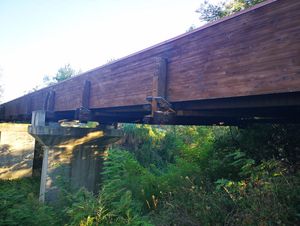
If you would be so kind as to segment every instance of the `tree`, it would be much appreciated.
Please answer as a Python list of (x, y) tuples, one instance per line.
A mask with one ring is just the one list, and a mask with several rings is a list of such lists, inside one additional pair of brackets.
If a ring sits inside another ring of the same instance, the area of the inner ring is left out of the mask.
[(266, 0), (232, 0), (228, 2), (229, 1), (222, 1), (217, 4), (212, 4), (207, 0), (205, 0), (196, 11), (196, 12), (200, 14), (200, 20), (208, 22), (214, 21), (221, 18), (225, 16), (227, 16), (239, 11), (240, 11), (262, 2)]
[(81, 72), (76, 72), (71, 66), (70, 64), (66, 64), (66, 65), (58, 69), (58, 70), (55, 76), (52, 77), (47, 75), (45, 77), (44, 75), (43, 81), (47, 86), (52, 85), (70, 78), (76, 75)]
[[(72, 68), (70, 64), (66, 64), (65, 66), (59, 68), (55, 76), (53, 76), (45, 75), (43, 78), (43, 84), (37, 85), (33, 88), (32, 89), (25, 92), (24, 93), (26, 94), (34, 92), (44, 87), (52, 85), (70, 78), (82, 72), (80, 70), (77, 72)], [(0, 87), (0, 98), (1, 96), (1, 85)]]

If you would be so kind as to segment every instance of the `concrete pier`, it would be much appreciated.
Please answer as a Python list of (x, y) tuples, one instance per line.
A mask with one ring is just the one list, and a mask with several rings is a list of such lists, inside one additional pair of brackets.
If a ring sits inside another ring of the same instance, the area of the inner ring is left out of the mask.
[(62, 187), (71, 189), (71, 191), (83, 187), (92, 192), (97, 192), (99, 189), (99, 185), (101, 182), (101, 175), (103, 164), (103, 159), (107, 146), (116, 141), (120, 138), (122, 134), (121, 131), (111, 126), (102, 126), (95, 128), (84, 128), (62, 127), (58, 124), (53, 123), (48, 125), (43, 121), (43, 112), (34, 112), (32, 124), (28, 129), (29, 133), (43, 146), (43, 155), (41, 175), (40, 194), (40, 202), (55, 202), (58, 198)]

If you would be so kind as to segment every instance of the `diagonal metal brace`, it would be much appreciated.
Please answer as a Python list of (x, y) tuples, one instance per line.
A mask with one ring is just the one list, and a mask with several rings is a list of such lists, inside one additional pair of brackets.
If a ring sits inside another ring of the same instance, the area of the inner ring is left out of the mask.
[(156, 97), (148, 96), (146, 99), (147, 101), (151, 103), (152, 108), (151, 109), (151, 115), (149, 115), (145, 116), (144, 121), (147, 123), (166, 124), (171, 121), (173, 120), (173, 119), (176, 114), (175, 110), (172, 109), (172, 105), (166, 99), (162, 97)]
[(151, 109), (153, 110), (168, 111), (175, 112), (172, 108), (171, 102), (170, 104), (166, 99), (162, 97), (158, 97), (148, 96), (146, 99), (148, 102), (156, 104), (156, 109)]

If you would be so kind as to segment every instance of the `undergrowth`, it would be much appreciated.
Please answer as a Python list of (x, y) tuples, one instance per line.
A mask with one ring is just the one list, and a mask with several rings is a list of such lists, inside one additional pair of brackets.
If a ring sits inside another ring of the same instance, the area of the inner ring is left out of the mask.
[(37, 200), (37, 191), (38, 185), (34, 179), (25, 179), (14, 181), (0, 181), (0, 225), (117, 225), (156, 225), (160, 226), (175, 225), (181, 226), (190, 225), (298, 225), (300, 218), (300, 196), (299, 153), (300, 141), (298, 135), (299, 127), (291, 125), (284, 126), (272, 125), (254, 126), (243, 129), (224, 127), (201, 127), (124, 125), (125, 135), (124, 139), (112, 148), (108, 153), (103, 172), (103, 184), (98, 196), (95, 196), (84, 189), (80, 189), (77, 193), (70, 193), (66, 191), (59, 208), (39, 204)]
[(40, 204), (38, 200), (38, 193), (39, 185), (38, 180), (31, 178), (22, 178), (24, 179), (12, 180), (0, 180), (0, 225), (14, 225), (18, 226), (25, 225), (23, 226), (53, 225), (57, 225), (59, 223), (59, 219), (56, 219), (55, 214), (53, 208), (45, 205)]

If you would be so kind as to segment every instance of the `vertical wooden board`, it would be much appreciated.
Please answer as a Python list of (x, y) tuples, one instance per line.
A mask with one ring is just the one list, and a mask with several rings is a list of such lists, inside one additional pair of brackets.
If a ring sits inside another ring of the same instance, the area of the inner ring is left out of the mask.
[(157, 76), (157, 91), (156, 96), (166, 98), (167, 94), (166, 90), (167, 84), (167, 59), (163, 58), (157, 58), (157, 71), (155, 76)]
[(82, 96), (82, 107), (89, 109), (90, 91), (91, 84), (90, 81), (86, 80), (85, 79), (84, 86)]
[(47, 93), (46, 97), (44, 101), (44, 103), (43, 110), (46, 111), (52, 111), (50, 112), (54, 111), (55, 107), (55, 91), (51, 89), (47, 92)]

